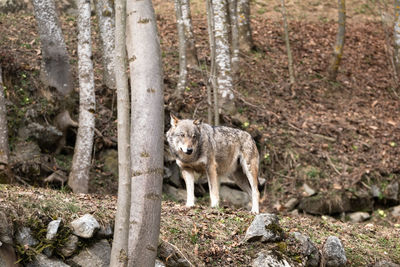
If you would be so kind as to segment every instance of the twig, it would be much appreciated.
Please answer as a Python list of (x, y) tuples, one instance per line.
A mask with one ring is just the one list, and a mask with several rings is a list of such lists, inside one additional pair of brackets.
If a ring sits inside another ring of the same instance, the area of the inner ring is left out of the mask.
[(336, 138), (329, 137), (321, 134), (316, 134), (308, 132), (295, 126), (288, 122), (287, 124), (292, 128), (298, 131), (302, 132), (307, 135), (309, 135), (315, 138), (325, 139), (326, 140), (332, 142), (336, 142)]
[(342, 176), (342, 174), (335, 166), (331, 160), (328, 154), (326, 153), (324, 153), (324, 156), (327, 160), (329, 164), (333, 169), (335, 172), (341, 176)]

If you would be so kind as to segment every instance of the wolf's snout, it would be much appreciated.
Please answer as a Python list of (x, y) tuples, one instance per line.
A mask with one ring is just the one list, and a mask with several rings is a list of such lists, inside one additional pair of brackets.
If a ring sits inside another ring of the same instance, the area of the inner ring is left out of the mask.
[(185, 153), (189, 155), (192, 154), (193, 150), (192, 148), (187, 148), (186, 152)]

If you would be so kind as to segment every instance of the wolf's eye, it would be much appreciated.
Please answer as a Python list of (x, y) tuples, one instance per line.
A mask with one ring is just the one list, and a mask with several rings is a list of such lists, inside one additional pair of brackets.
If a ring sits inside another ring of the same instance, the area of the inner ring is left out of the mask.
[(183, 137), (186, 135), (184, 133), (180, 133), (180, 136)]
[(192, 138), (195, 139), (196, 139), (197, 135), (195, 134), (193, 134)]

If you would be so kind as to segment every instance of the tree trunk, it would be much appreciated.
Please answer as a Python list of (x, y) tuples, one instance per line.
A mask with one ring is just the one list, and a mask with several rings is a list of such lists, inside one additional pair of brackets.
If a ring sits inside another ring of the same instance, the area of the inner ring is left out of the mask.
[(114, 34), (115, 24), (115, 14), (113, 8), (113, 1), (107, 0), (95, 0), (96, 14), (97, 14), (101, 45), (102, 47), (102, 53), (103, 75), (103, 83), (109, 88), (114, 89), (116, 88), (115, 81), (115, 77), (114, 50), (115, 38)]
[[(395, 13), (394, 22), (394, 60), (396, 76), (399, 77), (400, 75), (400, 0), (395, 0), (394, 3), (394, 11), (395, 9), (394, 15)], [(400, 81), (396, 81), (398, 85)]]
[(234, 80), (234, 84), (235, 84), (237, 79), (239, 67), (239, 59), (240, 61), (239, 52), (240, 52), (239, 47), (239, 30), (238, 25), (237, 8), (237, 4), (238, 4), (237, 0), (228, 0), (229, 6), (229, 14), (231, 29), (231, 38), (232, 68), (232, 75)]
[[(11, 176), (8, 174), (11, 174), (11, 170), (9, 164), (9, 147), (8, 132), (7, 113), (6, 102), (2, 77), (2, 70), (0, 65), (0, 172), (5, 174), (5, 182), (11, 182)], [(0, 178), (0, 183), (4, 180)]]
[(244, 52), (248, 52), (254, 47), (250, 23), (250, 0), (237, 0), (238, 2), (237, 12), (238, 22), (239, 38), (240, 50)]
[(294, 71), (292, 54), (291, 51), (289, 36), (289, 33), (287, 19), (285, 3), (285, 0), (281, 0), (281, 5), (282, 11), (281, 9), (283, 19), (285, 36), (285, 40), (288, 58), (288, 63), (289, 73), (290, 83), (293, 84), (295, 83)]
[(233, 113), (235, 109), (234, 100), (234, 95), (232, 89), (233, 84), (232, 77), (231, 61), (231, 57), (228, 33), (227, 6), (225, 0), (213, 0), (212, 3), (214, 14), (214, 27), (215, 49), (215, 61), (217, 72), (217, 84), (218, 88), (219, 100), (218, 107), (223, 109), (227, 113)]
[[(209, 109), (208, 111), (211, 115), (211, 109), (212, 103), (211, 99), (213, 94), (214, 106), (214, 125), (219, 125), (219, 119), (218, 96), (218, 90), (216, 76), (216, 64), (215, 41), (214, 28), (215, 30), (214, 21), (214, 13), (213, 9), (212, 0), (206, 0), (207, 10), (207, 17), (208, 29), (209, 39), (211, 64), (210, 71), (209, 83), (208, 88), (208, 92), (207, 90), (208, 96)], [(211, 120), (209, 115), (210, 122)]]
[(79, 124), (73, 159), (68, 184), (72, 189), (74, 193), (88, 193), (89, 173), (92, 159), (91, 155), (93, 146), (95, 119), (94, 115), (95, 111), (95, 96), (94, 85), (93, 64), (91, 60), (92, 54), (91, 45), (90, 2), (86, 0), (78, 0), (78, 61), (79, 83), (80, 88), (79, 97)]
[(179, 45), (179, 77), (176, 90), (174, 95), (179, 98), (183, 98), (183, 94), (185, 90), (187, 82), (187, 48), (186, 50), (187, 45), (185, 33), (185, 27), (184, 22), (182, 16), (182, 0), (174, 0), (177, 25)]
[(127, 6), (128, 21), (127, 26), (127, 43), (132, 92), (131, 97), (131, 161), (132, 171), (130, 223), (129, 240), (129, 261), (128, 266), (154, 266), (158, 243), (161, 209), (163, 166), (163, 156), (164, 146), (163, 137), (164, 119), (161, 56), (159, 40), (154, 10), (150, 0), (128, 1)]
[(47, 86), (54, 87), (63, 96), (69, 94), (73, 88), (73, 84), (70, 64), (68, 54), (62, 33), (56, 9), (54, 0), (32, 0), (32, 4), (33, 4), (41, 42), (42, 57), (41, 78), (42, 82)]
[(338, 31), (335, 44), (331, 62), (329, 69), (329, 79), (332, 80), (336, 80), (336, 79), (338, 72), (339, 67), (342, 59), (345, 39), (345, 33), (346, 15), (345, 0), (338, 0), (338, 17), (339, 15), (338, 22)]
[(127, 75), (126, 48), (126, 40), (125, 36), (126, 30), (126, 0), (116, 0), (115, 5), (115, 61), (115, 78), (117, 90), (118, 134), (118, 154), (119, 170), (118, 191), (117, 208), (114, 231), (114, 235), (110, 260), (110, 267), (123, 267), (127, 265), (128, 261), (128, 246), (129, 224), (129, 218), (131, 194), (131, 178), (130, 145), (130, 109), (128, 79)]
[(195, 40), (193, 30), (191, 14), (190, 5), (190, 1), (188, 0), (180, 0), (181, 6), (182, 17), (186, 39), (186, 49), (187, 61), (188, 67), (193, 68), (197, 68), (198, 64), (197, 50), (195, 44)]

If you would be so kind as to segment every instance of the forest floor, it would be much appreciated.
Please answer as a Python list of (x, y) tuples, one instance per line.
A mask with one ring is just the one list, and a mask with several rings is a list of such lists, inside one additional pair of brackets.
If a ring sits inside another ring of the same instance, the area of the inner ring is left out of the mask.
[[(400, 91), (396, 87), (389, 58), (391, 31), (381, 22), (380, 9), (367, 1), (348, 1), (348, 20), (343, 59), (337, 80), (333, 82), (326, 79), (326, 72), (336, 34), (336, 6), (330, 1), (288, 1), (290, 36), (297, 83), (291, 87), (288, 82), (287, 58), (278, 1), (255, 1), (252, 10), (252, 27), (256, 50), (241, 56), (240, 74), (235, 94), (238, 117), (222, 116), (223, 124), (243, 128), (251, 133), (259, 145), (262, 160), (260, 176), (267, 180), (260, 209), (264, 212), (281, 212), (280, 208), (286, 200), (303, 194), (302, 186), (305, 182), (320, 192), (369, 190), (372, 184), (386, 185), (400, 179)], [(217, 211), (201, 206), (186, 211), (180, 204), (164, 201), (161, 232), (163, 237), (176, 243), (195, 263), (220, 266), (246, 266), (259, 247), (241, 246), (239, 241), (252, 218), (246, 211), (235, 211), (225, 207)], [(41, 98), (34, 95), (41, 89), (39, 77), (41, 59), (39, 38), (34, 17), (30, 14), (0, 14), (0, 62), (3, 68), (8, 99), (13, 103), (9, 108), (11, 129), (15, 129), (29, 106), (42, 103)], [(389, 210), (382, 211), (375, 210), (370, 221), (361, 225), (328, 220), (319, 217), (284, 215), (280, 221), (286, 231), (300, 230), (309, 234), (319, 246), (329, 234), (341, 236), (351, 265), (361, 266), (379, 259), (389, 259), (400, 264), (399, 220), (390, 216)], [(175, 19), (172, 1), (154, 0), (161, 39), (164, 73), (166, 114), (172, 111), (184, 118), (207, 118), (206, 72), (209, 61), (208, 37), (203, 1), (192, 1), (193, 20), (201, 71), (191, 70), (189, 84), (182, 103), (168, 101), (176, 85), (178, 74), (178, 55)], [(105, 137), (116, 138), (116, 115), (115, 92), (101, 86), (101, 53), (98, 43), (98, 35), (93, 33), (98, 117), (95, 125)], [(103, 162), (95, 161), (91, 191), (98, 194), (116, 194), (116, 179), (102, 169)], [(62, 26), (71, 60), (76, 75), (76, 17), (69, 15), (62, 15)], [(96, 154), (114, 145), (107, 144), (102, 138), (96, 137)], [(51, 114), (46, 114), (44, 107), (42, 116), (51, 121)], [(97, 201), (108, 201), (112, 196), (101, 198)], [(373, 223), (373, 231), (364, 226)], [(16, 131), (9, 134), (15, 137)]]

